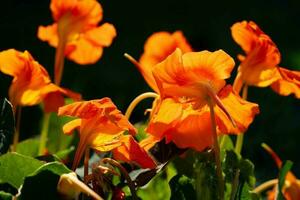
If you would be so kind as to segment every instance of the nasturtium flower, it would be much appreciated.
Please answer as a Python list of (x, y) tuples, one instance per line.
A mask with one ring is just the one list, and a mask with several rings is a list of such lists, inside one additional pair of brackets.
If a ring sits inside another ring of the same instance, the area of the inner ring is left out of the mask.
[(154, 66), (168, 57), (177, 48), (181, 49), (184, 52), (190, 52), (193, 50), (189, 44), (181, 31), (177, 31), (173, 33), (166, 32), (162, 31), (163, 32), (158, 32), (151, 35), (146, 41), (144, 47), (144, 51), (139, 61), (136, 65), (138, 69), (143, 76), (148, 85), (155, 91), (158, 92), (156, 84), (152, 74), (152, 70)]
[(91, 64), (97, 62), (103, 54), (103, 47), (109, 47), (116, 35), (116, 31), (113, 25), (108, 23), (98, 26), (98, 23), (103, 19), (103, 11), (101, 5), (95, 0), (51, 0), (50, 7), (55, 24), (47, 26), (40, 26), (38, 30), (38, 37), (43, 41), (47, 41), (52, 46), (58, 48), (63, 48), (62, 50), (69, 59), (79, 64)]
[(255, 115), (259, 112), (257, 104), (248, 102), (242, 99), (233, 91), (231, 86), (226, 85), (225, 79), (229, 78), (234, 65), (233, 59), (222, 50), (211, 52), (207, 51), (182, 53), (181, 49), (177, 49), (162, 62), (156, 65), (153, 69), (153, 74), (159, 89), (160, 99), (148, 126), (147, 131), (156, 138), (161, 138), (165, 137), (167, 141), (173, 141), (179, 148), (192, 148), (201, 151), (208, 147), (211, 147), (213, 142), (212, 135), (212, 125), (210, 117), (210, 111), (208, 103), (210, 99), (214, 101), (215, 118), (217, 126), (217, 130), (219, 134), (230, 134), (228, 133), (238, 134), (245, 131), (251, 123)]
[[(282, 189), (284, 190), (282, 191), (285, 199), (288, 200), (296, 200), (300, 199), (300, 182), (295, 176), (292, 172), (288, 172), (285, 178), (285, 183)], [(280, 168), (282, 167), (282, 162), (278, 155), (268, 146), (266, 145), (264, 145), (264, 147), (272, 157), (276, 163), (277, 167)], [(275, 200), (278, 192), (278, 188), (277, 185), (276, 185), (273, 190), (268, 192), (268, 200)]]
[(281, 57), (279, 50), (275, 44), (268, 35), (267, 35), (253, 22), (242, 21), (234, 24), (231, 28), (233, 38), (237, 44), (241, 46), (245, 53), (245, 55), (239, 55), (238, 58), (241, 62), (239, 67), (237, 76), (234, 85), (234, 89), (239, 92), (244, 84), (251, 86), (264, 87), (271, 86), (274, 91), (285, 96), (294, 93), (297, 98), (300, 98), (300, 88), (299, 81), (300, 79), (299, 72), (293, 71), (279, 67), (278, 64), (280, 63)]
[[(102, 152), (109, 151), (116, 149), (117, 158), (126, 161), (136, 162), (142, 167), (154, 168), (155, 163), (147, 153), (146, 151), (139, 147), (138, 143), (135, 142), (131, 135), (124, 135), (124, 131), (127, 131), (132, 134), (136, 134), (136, 130), (134, 127), (127, 119), (117, 108), (109, 98), (102, 98), (102, 99), (87, 101), (73, 103), (60, 108), (58, 114), (68, 116), (77, 117), (80, 119), (75, 119), (64, 125), (63, 130), (64, 134), (71, 134), (76, 129), (78, 128), (80, 140), (75, 155), (73, 166), (73, 170), (77, 167), (86, 148), (91, 148)], [(128, 154), (136, 154), (139, 156), (130, 155)]]
[(10, 49), (0, 52), (0, 71), (3, 73), (13, 77), (12, 83), (9, 89), (9, 98), (12, 103), (14, 107), (19, 106), (29, 106), (36, 105), (42, 102), (44, 103), (44, 110), (47, 112), (57, 112), (58, 108), (59, 107), (64, 105), (64, 96), (67, 96), (75, 100), (81, 100), (81, 95), (73, 92), (67, 89), (62, 88), (52, 83), (48, 74), (44, 67), (42, 66), (36, 61), (34, 59), (28, 51), (22, 52), (12, 49)]

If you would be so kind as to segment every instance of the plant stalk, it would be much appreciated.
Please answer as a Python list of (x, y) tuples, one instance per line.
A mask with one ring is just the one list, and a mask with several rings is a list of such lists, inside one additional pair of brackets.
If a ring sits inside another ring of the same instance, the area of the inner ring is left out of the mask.
[(208, 106), (209, 104), (211, 123), (212, 131), (213, 145), (214, 153), (216, 164), (216, 168), (218, 179), (218, 185), (220, 200), (223, 200), (224, 198), (224, 181), (222, 171), (220, 156), (220, 150), (216, 128), (215, 114), (214, 109), (214, 103), (213, 103), (211, 98), (209, 98), (208, 101)]
[[(236, 146), (235, 144), (235, 149), (236, 153), (241, 154), (243, 144), (244, 138), (244, 133), (240, 133), (237, 137)], [(248, 92), (248, 86), (246, 85), (244, 85), (242, 93), (242, 98), (245, 100), (247, 100)]]
[(90, 150), (90, 149), (88, 146), (85, 151), (84, 160), (84, 181), (87, 185), (87, 178), (89, 167)]
[(42, 130), (40, 140), (39, 151), (39, 155), (44, 155), (45, 151), (48, 138), (48, 131), (50, 120), (50, 115), (52, 114), (48, 113), (46, 113), (45, 112), (42, 126)]
[(16, 128), (13, 140), (12, 151), (15, 152), (16, 150), (17, 145), (19, 141), (20, 134), (20, 130), (21, 114), (22, 110), (21, 106), (17, 106), (16, 109), (16, 113), (15, 111), (16, 117)]
[(55, 58), (54, 75), (54, 83), (59, 86), (60, 86), (61, 81), (64, 67), (64, 55), (66, 44), (65, 40), (63, 39), (59, 39), (58, 45), (56, 49)]

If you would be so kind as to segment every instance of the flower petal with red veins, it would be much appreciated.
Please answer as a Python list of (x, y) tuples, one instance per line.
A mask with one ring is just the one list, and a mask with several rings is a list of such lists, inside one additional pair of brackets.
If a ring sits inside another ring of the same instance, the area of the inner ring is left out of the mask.
[(156, 167), (156, 163), (154, 161), (140, 145), (134, 140), (132, 136), (128, 135), (121, 137), (121, 141), (122, 145), (118, 147), (113, 150), (113, 155), (116, 160), (121, 160), (127, 162), (134, 162), (141, 166), (143, 168), (151, 168), (151, 169)]
[(291, 94), (294, 94), (296, 98), (300, 98), (300, 72), (298, 71), (294, 71), (278, 67), (279, 73), (280, 71), (281, 78), (272, 84), (271, 87), (274, 91), (280, 94), (280, 95), (287, 96)]

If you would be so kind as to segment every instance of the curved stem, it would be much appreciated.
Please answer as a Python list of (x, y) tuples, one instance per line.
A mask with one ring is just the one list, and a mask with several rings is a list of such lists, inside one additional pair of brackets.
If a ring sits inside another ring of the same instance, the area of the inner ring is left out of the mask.
[(88, 174), (89, 165), (90, 151), (89, 147), (87, 147), (85, 151), (84, 162), (84, 182), (87, 183), (87, 179), (86, 178)]
[(139, 103), (143, 100), (147, 98), (157, 98), (159, 95), (153, 92), (147, 92), (145, 93), (144, 93), (138, 96), (131, 102), (126, 111), (125, 116), (126, 116), (128, 120), (129, 119), (134, 109), (138, 104)]
[(65, 39), (60, 39), (58, 43), (58, 45), (56, 49), (55, 59), (54, 74), (54, 83), (59, 86), (61, 82), (64, 66), (64, 55), (66, 43), (64, 40)]
[(21, 106), (17, 106), (19, 107), (16, 107), (16, 113), (15, 111), (16, 117), (16, 128), (14, 136), (13, 141), (12, 151), (14, 152), (16, 151), (16, 147), (19, 141), (20, 132), (20, 128), (21, 114), (22, 109)]
[(278, 179), (272, 179), (270, 180), (265, 182), (258, 186), (254, 189), (251, 191), (258, 194), (271, 187), (277, 184), (278, 183)]
[[(241, 152), (243, 144), (244, 137), (244, 133), (240, 133), (237, 137), (236, 146), (235, 144), (235, 149), (236, 153), (241, 154)], [(244, 85), (242, 93), (242, 97), (245, 101), (247, 99), (248, 93), (248, 86), (246, 85)]]
[(219, 195), (221, 200), (225, 199), (224, 198), (224, 183), (222, 171), (221, 165), (220, 154), (220, 150), (216, 128), (215, 114), (214, 109), (214, 104), (211, 98), (209, 98), (208, 101), (208, 103), (210, 111), (211, 124), (212, 130), (213, 146), (215, 158), (216, 164), (216, 169), (218, 178), (219, 190)]
[(43, 122), (41, 135), (40, 140), (39, 151), (39, 155), (44, 155), (45, 151), (44, 153), (46, 147), (47, 141), (48, 137), (47, 139), (49, 125), (50, 119), (50, 113), (45, 113), (44, 116)]
[(130, 189), (132, 197), (133, 200), (138, 200), (138, 198), (136, 194), (136, 190), (135, 185), (132, 181), (128, 173), (124, 167), (118, 162), (110, 158), (106, 158), (102, 159), (102, 161), (105, 165), (105, 163), (109, 163), (109, 164), (118, 168), (126, 180)]

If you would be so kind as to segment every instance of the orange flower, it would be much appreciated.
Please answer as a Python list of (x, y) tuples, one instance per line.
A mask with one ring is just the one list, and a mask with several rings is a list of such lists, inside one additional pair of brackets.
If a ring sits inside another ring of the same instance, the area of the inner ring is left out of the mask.
[(113, 39), (116, 35), (116, 31), (113, 25), (106, 23), (98, 27), (98, 23), (102, 20), (103, 12), (101, 5), (95, 0), (51, 0), (50, 8), (52, 12), (53, 19), (56, 20), (54, 24), (47, 26), (40, 26), (38, 30), (38, 37), (43, 41), (47, 41), (52, 47), (63, 48), (64, 54), (71, 60), (79, 64), (89, 64), (97, 62), (103, 54), (103, 47), (107, 47), (111, 45)]
[(4, 51), (0, 52), (0, 71), (8, 75), (13, 76), (13, 80), (11, 85), (9, 89), (9, 98), (13, 105), (28, 106), (36, 105), (43, 101), (44, 103), (46, 113), (47, 112), (56, 112), (58, 108), (64, 104), (64, 100), (63, 96), (68, 96), (75, 100), (79, 100), (81, 97), (81, 95), (70, 91), (66, 89), (59, 87), (52, 83), (46, 70), (32, 57), (28, 51), (26, 51), (23, 53), (12, 49)]
[[(300, 199), (300, 183), (297, 179), (292, 172), (288, 172), (286, 176), (284, 188), (283, 186), (283, 194), (286, 200), (296, 200)], [(282, 162), (278, 155), (268, 146), (267, 145), (263, 145), (263, 146), (272, 157), (276, 163), (279, 169), (280, 168), (282, 167)], [(273, 190), (268, 192), (268, 200), (275, 200), (277, 192), (277, 185), (276, 185)]]
[(131, 162), (133, 161), (137, 163), (143, 168), (152, 168), (156, 167), (156, 165), (154, 161), (149, 156), (143, 147), (143, 146), (136, 142), (131, 135), (126, 135), (120, 138), (121, 146), (118, 147), (113, 150), (113, 155), (115, 159), (120, 160), (127, 162)]
[(234, 89), (239, 93), (243, 85), (243, 84), (260, 87), (266, 87), (272, 85), (273, 90), (277, 92), (282, 95), (288, 95), (293, 93), (299, 98), (300, 89), (298, 79), (294, 77), (299, 77), (299, 72), (292, 71), (288, 70), (278, 67), (279, 62), (280, 64), (281, 57), (280, 53), (277, 47), (268, 35), (267, 35), (253, 22), (244, 21), (236, 23), (231, 27), (232, 35), (233, 39), (238, 43), (245, 52), (246, 56), (239, 55), (238, 57), (241, 62), (240, 66), (238, 69), (238, 74), (234, 83)]
[[(217, 104), (214, 107), (218, 133), (223, 134), (233, 133), (238, 134), (245, 131), (253, 120), (255, 114), (259, 113), (258, 105), (243, 100), (236, 94), (232, 90), (231, 86), (225, 86), (225, 79), (229, 78), (230, 73), (234, 66), (234, 62), (231, 57), (221, 50), (213, 52), (206, 51), (198, 52), (193, 52), (182, 54), (181, 50), (179, 48), (165, 60), (154, 67), (153, 72), (160, 93), (161, 99), (148, 126), (147, 131), (155, 137), (160, 138), (166, 137), (167, 141), (172, 140), (178, 147), (185, 148), (190, 147), (200, 151), (212, 145), (212, 124), (210, 118), (210, 112), (208, 104), (210, 98)], [(233, 124), (237, 125), (234, 128)]]
[[(86, 148), (89, 147), (99, 151), (108, 151), (117, 148), (116, 152), (120, 152), (117, 157), (125, 161), (135, 161), (143, 167), (154, 167), (155, 163), (143, 149), (139, 148), (138, 144), (128, 135), (123, 135), (123, 131), (128, 131), (133, 134), (137, 133), (135, 129), (130, 123), (120, 112), (109, 98), (102, 98), (102, 99), (73, 103), (60, 108), (58, 114), (76, 117), (81, 119), (75, 119), (64, 125), (63, 130), (65, 134), (71, 134), (74, 129), (79, 129), (80, 139), (73, 163), (73, 170), (77, 167), (82, 156)], [(138, 157), (131, 156), (135, 153), (137, 153)]]
[(189, 52), (193, 50), (186, 40), (182, 32), (181, 31), (177, 31), (172, 34), (168, 32), (159, 32), (155, 33), (149, 37), (145, 43), (144, 48), (144, 52), (141, 57), (139, 63), (132, 61), (137, 67), (140, 72), (143, 76), (145, 80), (148, 84), (154, 91), (158, 92), (156, 84), (152, 74), (152, 70), (155, 65), (167, 58), (176, 48), (180, 48), (184, 52)]

